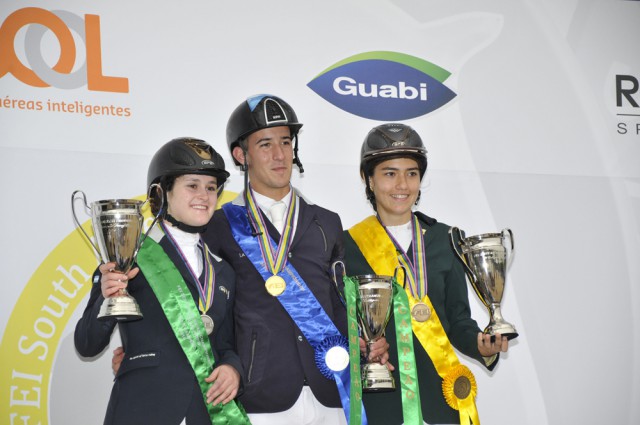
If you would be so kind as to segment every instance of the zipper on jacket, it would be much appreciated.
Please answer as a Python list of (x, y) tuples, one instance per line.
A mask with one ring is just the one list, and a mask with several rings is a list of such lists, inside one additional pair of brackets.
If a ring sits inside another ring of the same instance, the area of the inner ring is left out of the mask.
[(324, 245), (324, 251), (327, 252), (328, 248), (327, 239), (324, 231), (321, 225), (317, 219), (314, 219), (314, 220), (320, 231), (323, 239)]
[(255, 354), (257, 339), (257, 334), (254, 330), (254, 332), (252, 332), (251, 341), (251, 354), (249, 367), (247, 377), (247, 384), (251, 383), (251, 379), (254, 362)]

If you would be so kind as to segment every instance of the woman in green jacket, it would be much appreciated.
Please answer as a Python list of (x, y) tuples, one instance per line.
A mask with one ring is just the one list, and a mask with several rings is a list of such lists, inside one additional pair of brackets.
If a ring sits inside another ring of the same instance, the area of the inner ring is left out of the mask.
[[(397, 366), (393, 373), (398, 388), (393, 392), (367, 393), (363, 397), (369, 425), (423, 424), (480, 423), (475, 404), (476, 384), (472, 372), (459, 362), (452, 346), (490, 370), (497, 364), (499, 353), (508, 350), (508, 339), (498, 334), (493, 337), (483, 334), (471, 317), (464, 271), (450, 244), (449, 226), (412, 209), (420, 199), (420, 186), (427, 167), (426, 150), (420, 137), (411, 127), (401, 124), (384, 124), (371, 129), (362, 146), (360, 170), (366, 187), (366, 194), (376, 213), (345, 232), (345, 257), (348, 275), (393, 275), (397, 265), (403, 265), (407, 271), (405, 290), (408, 309), (397, 306), (384, 334), (391, 347), (389, 362)], [(403, 324), (406, 330), (410, 320), (412, 338), (402, 336)], [(404, 309), (408, 315), (403, 320), (401, 314)], [(398, 342), (402, 346), (398, 358)], [(407, 355), (412, 345), (413, 354)]]

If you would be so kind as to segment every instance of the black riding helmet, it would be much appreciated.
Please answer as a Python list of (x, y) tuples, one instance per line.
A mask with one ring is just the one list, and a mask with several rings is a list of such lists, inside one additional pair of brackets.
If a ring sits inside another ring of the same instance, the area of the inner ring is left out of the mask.
[(420, 173), (420, 179), (422, 179), (427, 170), (427, 151), (423, 143), (421, 138), (415, 130), (408, 125), (396, 123), (386, 123), (373, 128), (366, 136), (361, 149), (360, 162), (360, 169), (361, 175), (365, 182), (367, 198), (376, 209), (375, 196), (369, 186), (369, 177), (373, 175), (373, 171), (378, 164), (387, 160), (398, 158), (409, 158), (413, 159), (417, 162)]
[(287, 102), (280, 98), (272, 95), (264, 94), (260, 94), (249, 98), (238, 106), (231, 115), (228, 121), (226, 130), (227, 144), (235, 165), (245, 166), (241, 164), (233, 157), (233, 149), (251, 134), (264, 128), (283, 126), (288, 126), (291, 132), (291, 136), (294, 141), (294, 162), (298, 167), (302, 174), (303, 168), (298, 156), (298, 148), (297, 135), (303, 124), (299, 123), (295, 112)]
[(216, 177), (218, 189), (222, 187), (224, 183), (230, 175), (225, 169), (225, 164), (223, 159), (209, 144), (202, 140), (193, 138), (184, 137), (172, 139), (159, 149), (153, 157), (149, 166), (147, 180), (147, 185), (148, 189), (153, 183), (162, 183), (163, 178), (188, 174), (201, 174)]

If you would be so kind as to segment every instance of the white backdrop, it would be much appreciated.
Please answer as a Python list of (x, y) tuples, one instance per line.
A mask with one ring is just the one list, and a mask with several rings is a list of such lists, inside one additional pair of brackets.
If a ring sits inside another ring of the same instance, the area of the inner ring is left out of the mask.
[[(513, 229), (516, 249), (503, 303), (503, 315), (517, 326), (520, 335), (492, 374), (467, 361), (479, 381), (478, 407), (483, 424), (636, 424), (640, 415), (640, 267), (640, 92), (637, 87), (640, 76), (640, 2), (618, 0), (512, 1), (358, 0), (215, 2), (188, 0), (179, 2), (123, 1), (96, 2), (3, 0), (0, 9), (0, 188), (2, 195), (0, 253), (3, 281), (0, 304), (0, 424), (101, 424), (111, 385), (110, 350), (94, 361), (79, 358), (73, 347), (73, 329), (85, 305), (95, 260), (73, 225), (69, 195), (82, 188), (90, 200), (144, 195), (148, 161), (157, 148), (175, 136), (195, 136), (211, 142), (232, 165), (224, 140), (227, 115), (247, 96), (262, 92), (277, 94), (292, 103), (303, 125), (299, 152), (306, 172), (293, 182), (313, 201), (340, 213), (346, 229), (370, 213), (357, 172), (360, 145), (369, 128), (381, 123), (352, 114), (329, 103), (307, 86), (323, 70), (352, 55), (373, 51), (400, 52), (444, 67), (452, 75), (443, 83), (458, 96), (434, 112), (404, 121), (421, 133), (429, 151), (429, 168), (422, 192), (421, 211), (473, 234)], [(34, 16), (45, 16), (47, 28), (55, 25), (54, 13), (72, 30), (74, 42), (61, 41), (43, 26), (32, 23)], [(123, 116), (54, 111), (68, 105), (102, 105)], [(105, 77), (127, 79), (128, 91), (89, 90)], [(489, 317), (472, 294), (473, 315), (482, 326)], [(237, 192), (242, 188), (242, 176), (234, 168), (227, 190)], [(623, 76), (625, 96), (616, 96), (616, 76)], [(29, 77), (48, 81), (50, 87), (37, 87)]]

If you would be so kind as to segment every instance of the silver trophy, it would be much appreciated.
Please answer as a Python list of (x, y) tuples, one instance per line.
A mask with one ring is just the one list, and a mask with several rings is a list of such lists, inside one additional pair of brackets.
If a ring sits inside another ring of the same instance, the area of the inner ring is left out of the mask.
[[(467, 237), (456, 227), (452, 227), (449, 231), (451, 242), (455, 252), (462, 262), (471, 285), (480, 299), (487, 308), (490, 315), (490, 321), (484, 332), (491, 335), (499, 333), (510, 340), (515, 338), (519, 335), (514, 326), (503, 319), (501, 311), (501, 303), (504, 290), (507, 270), (510, 265), (514, 251), (513, 233), (509, 228), (505, 229), (500, 233), (491, 233)], [(458, 242), (453, 238), (457, 236)]]
[[(126, 273), (131, 269), (140, 246), (159, 217), (159, 212), (145, 235), (141, 239), (144, 218), (141, 209), (146, 202), (130, 199), (113, 199), (94, 202), (88, 206), (85, 193), (80, 190), (75, 190), (72, 195), (71, 204), (73, 217), (76, 224), (92, 246), (99, 254), (103, 263), (116, 262), (115, 271), (122, 273)], [(106, 298), (101, 306), (98, 319), (102, 320), (114, 318), (120, 321), (136, 320), (142, 318), (142, 314), (136, 300), (128, 293), (126, 289), (122, 289), (118, 295)], [(92, 226), (97, 246), (93, 242), (81, 225), (76, 215), (75, 201), (80, 193), (86, 212), (91, 218)]]
[[(391, 316), (393, 301), (393, 280), (392, 276), (368, 275), (353, 276), (358, 285), (357, 308), (357, 315), (363, 338), (367, 345), (367, 354), (370, 350), (372, 345), (382, 337)], [(367, 360), (362, 366), (362, 388), (364, 392), (383, 392), (395, 390), (395, 381), (389, 369), (378, 361)]]
[[(382, 337), (391, 316), (393, 303), (393, 280), (392, 276), (368, 275), (350, 277), (357, 285), (356, 303), (357, 317), (362, 336), (367, 345), (367, 353), (369, 353), (373, 344)], [(368, 361), (361, 366), (362, 392), (386, 392), (395, 390), (395, 381), (387, 366), (378, 362)], [(344, 298), (340, 292), (337, 280), (336, 265), (342, 265), (343, 276), (347, 274), (343, 261), (337, 261), (332, 264), (333, 278), (335, 288), (339, 296), (346, 305)]]

